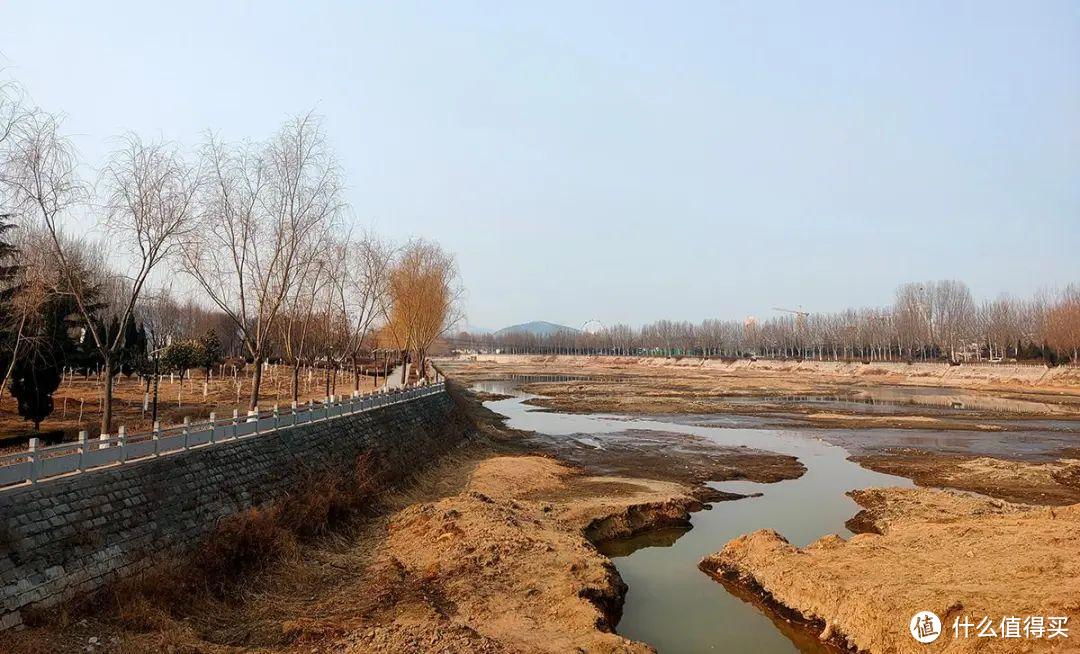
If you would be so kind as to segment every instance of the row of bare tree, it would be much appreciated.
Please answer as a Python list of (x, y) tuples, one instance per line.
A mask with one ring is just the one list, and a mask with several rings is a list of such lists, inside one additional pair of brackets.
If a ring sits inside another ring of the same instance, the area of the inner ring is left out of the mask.
[(497, 336), (460, 333), (452, 341), (457, 348), (516, 353), (546, 353), (737, 357), (754, 356), (832, 359), (895, 360), (993, 360), (1035, 358), (1080, 360), (1080, 285), (1071, 285), (1058, 293), (1042, 292), (1024, 300), (1004, 296), (977, 304), (965, 283), (950, 280), (906, 284), (898, 288), (892, 306), (827, 313), (795, 312), (761, 321), (751, 318), (744, 321), (706, 320), (698, 324), (682, 321), (660, 320), (637, 329), (624, 324), (610, 326), (596, 333), (562, 332), (543, 337), (522, 332)]
[[(376, 331), (388, 347), (412, 355), (422, 364), (432, 343), (454, 323), (460, 288), (454, 259), (436, 244), (418, 239), (397, 247), (348, 225), (342, 173), (319, 120), (309, 113), (289, 120), (266, 141), (228, 143), (210, 132), (191, 157), (177, 144), (146, 140), (133, 133), (124, 134), (92, 184), (83, 179), (84, 167), (58, 116), (31, 105), (15, 84), (0, 85), (0, 212), (16, 225), (17, 278), (7, 283), (17, 298), (3, 307), (3, 322), (21, 348), (32, 346), (34, 309), (54, 294), (72, 298), (77, 340), (96, 354), (104, 378), (102, 432), (111, 432), (113, 381), (130, 338), (123, 326), (137, 321), (145, 326), (150, 348), (157, 350), (176, 338), (190, 338), (195, 325), (212, 325), (227, 347), (238, 348), (251, 366), (250, 408), (258, 405), (263, 363), (274, 356), (298, 367), (317, 358), (336, 366), (353, 365), (375, 346)], [(185, 305), (168, 292), (175, 278), (191, 297)], [(6, 358), (14, 362), (21, 353), (9, 344)], [(96, 228), (102, 240), (89, 239)]]

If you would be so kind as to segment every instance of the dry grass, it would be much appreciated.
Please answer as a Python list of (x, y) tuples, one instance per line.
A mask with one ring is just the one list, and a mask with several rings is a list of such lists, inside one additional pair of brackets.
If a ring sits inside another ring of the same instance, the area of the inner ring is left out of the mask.
[(263, 584), (262, 578), (292, 568), (306, 546), (344, 534), (361, 522), (378, 490), (374, 457), (362, 454), (346, 472), (312, 476), (290, 496), (271, 505), (253, 508), (222, 521), (185, 564), (165, 567), (146, 575), (118, 582), (89, 597), (51, 610), (25, 613), (24, 618), (31, 629), (5, 645), (18, 654), (64, 651), (64, 640), (92, 625), (92, 631), (139, 643), (124, 651), (150, 651), (156, 645), (180, 648), (176, 651), (214, 651), (215, 645), (237, 645), (249, 636), (250, 628), (232, 620), (221, 621), (221, 616), (234, 615), (252, 592)]

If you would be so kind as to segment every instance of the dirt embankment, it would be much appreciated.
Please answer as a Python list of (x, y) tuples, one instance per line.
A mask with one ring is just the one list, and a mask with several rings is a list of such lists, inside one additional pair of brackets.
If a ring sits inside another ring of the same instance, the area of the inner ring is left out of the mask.
[[(832, 534), (804, 548), (796, 548), (773, 530), (761, 530), (738, 538), (701, 562), (701, 568), (720, 582), (751, 594), (757, 602), (799, 621), (825, 639), (850, 648), (873, 653), (1077, 651), (1074, 633), (1070, 639), (1021, 638), (977, 637), (977, 627), (963, 628), (967, 621), (978, 625), (985, 617), (998, 634), (1005, 618), (1076, 616), (1080, 613), (1080, 505), (1052, 508), (1037, 508), (952, 492), (924, 489), (876, 489), (851, 493), (864, 509), (850, 525), (868, 531), (846, 540)], [(909, 621), (918, 611), (937, 613), (943, 625), (939, 639), (930, 646), (918, 643), (909, 632)], [(954, 620), (960, 625), (954, 636)]]
[(851, 458), (863, 466), (876, 471), (910, 478), (921, 486), (959, 489), (1009, 501), (1040, 505), (1064, 505), (1080, 503), (1080, 459), (1075, 451), (1056, 461), (1030, 462), (935, 452), (908, 448), (856, 456)]
[[(679, 484), (627, 478), (583, 476), (550, 459), (537, 457), (497, 457), (479, 463), (465, 492), (434, 502), (411, 506), (394, 517), (380, 558), (404, 577), (422, 579), (426, 597), (391, 602), (377, 618), (380, 626), (345, 637), (346, 652), (388, 651), (645, 652), (652, 649), (612, 633), (620, 614), (625, 587), (611, 562), (597, 552), (588, 539), (622, 537), (643, 529), (688, 525), (689, 511), (702, 505)], [(471, 634), (467, 641), (456, 637), (461, 634)]]

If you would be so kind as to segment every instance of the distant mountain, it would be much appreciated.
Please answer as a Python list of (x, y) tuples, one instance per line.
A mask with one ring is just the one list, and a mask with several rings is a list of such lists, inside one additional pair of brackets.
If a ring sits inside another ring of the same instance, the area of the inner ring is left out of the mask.
[(574, 328), (545, 321), (533, 321), (531, 322), (509, 326), (494, 332), (494, 336), (503, 336), (515, 333), (524, 333), (539, 336), (547, 336), (555, 334), (559, 332), (576, 333), (580, 330)]

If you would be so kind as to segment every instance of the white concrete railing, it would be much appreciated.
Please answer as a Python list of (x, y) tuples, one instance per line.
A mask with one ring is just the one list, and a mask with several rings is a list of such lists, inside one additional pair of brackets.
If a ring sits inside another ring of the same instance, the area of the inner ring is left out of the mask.
[(346, 416), (445, 392), (445, 381), (368, 395), (333, 396), (318, 404), (313, 401), (306, 406), (293, 406), (283, 412), (276, 406), (270, 411), (254, 411), (242, 416), (235, 410), (231, 418), (219, 419), (212, 412), (208, 421), (193, 423), (187, 417), (182, 425), (136, 434), (127, 434), (122, 426), (116, 435), (103, 434), (96, 440), (88, 440), (86, 431), (80, 433), (79, 440), (40, 448), (36, 438), (31, 438), (27, 451), (0, 455), (0, 492), (35, 484), (49, 479), (131, 462), (258, 436), (293, 427)]

